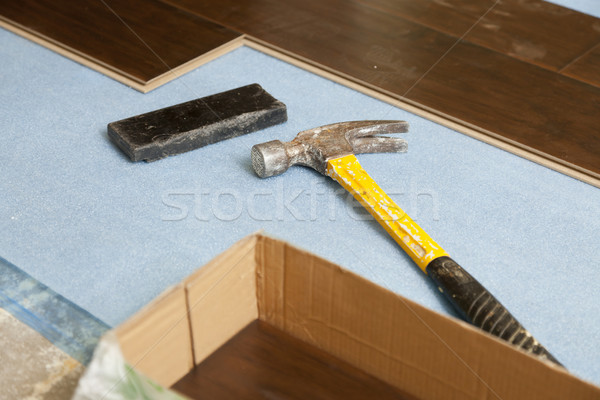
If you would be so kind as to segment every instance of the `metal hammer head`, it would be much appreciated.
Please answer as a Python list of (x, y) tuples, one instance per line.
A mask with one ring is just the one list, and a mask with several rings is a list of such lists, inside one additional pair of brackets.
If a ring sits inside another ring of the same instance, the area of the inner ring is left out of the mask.
[(328, 160), (352, 154), (386, 152), (405, 152), (408, 144), (402, 139), (376, 135), (380, 134), (403, 133), (408, 131), (408, 123), (404, 121), (370, 121), (366, 120), (337, 123), (323, 126), (300, 132), (294, 140), (286, 143), (276, 140), (252, 146), (251, 155), (253, 168), (259, 177), (264, 178), (280, 174), (284, 172), (291, 166), (296, 164), (308, 166), (325, 175)]

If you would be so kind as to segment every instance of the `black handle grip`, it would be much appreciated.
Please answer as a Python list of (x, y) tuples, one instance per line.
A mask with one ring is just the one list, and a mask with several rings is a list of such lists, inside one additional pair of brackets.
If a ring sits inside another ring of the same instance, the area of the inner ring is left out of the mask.
[(547, 351), (510, 313), (507, 309), (472, 276), (453, 260), (449, 257), (445, 256), (436, 258), (428, 264), (426, 271), (447, 298), (459, 312), (465, 320), (491, 334), (505, 340), (527, 352), (534, 354), (561, 366), (560, 362)]

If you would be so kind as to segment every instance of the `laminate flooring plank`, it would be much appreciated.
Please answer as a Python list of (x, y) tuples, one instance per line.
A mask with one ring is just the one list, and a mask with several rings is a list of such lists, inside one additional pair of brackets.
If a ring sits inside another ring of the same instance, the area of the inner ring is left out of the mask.
[(515, 144), (522, 148), (568, 165), (577, 166), (600, 178), (600, 138), (599, 131), (600, 89), (547, 70), (483, 48), (467, 42), (460, 42), (407, 96), (412, 100), (437, 112), (487, 131), (491, 135)]
[[(406, 96), (414, 105), (529, 152), (596, 178), (600, 177), (600, 145), (598, 136), (600, 96), (598, 88), (475, 44), (463, 41), (448, 53)], [(456, 41), (455, 37), (351, 1), (340, 2), (332, 1), (325, 2), (292, 0), (284, 2), (273, 0), (260, 0), (247, 4), (240, 0), (227, 0), (226, 4), (185, 0), (168, 0), (173, 4), (246, 33), (276, 47), (281, 48), (321, 66), (325, 66), (343, 76), (349, 76), (366, 85), (400, 98), (437, 62)]]
[(445, 33), (457, 38), (465, 34), (497, 0), (380, 0), (354, 0), (368, 7), (374, 8), (386, 13), (390, 13)]
[(175, 390), (194, 399), (279, 399), (283, 400), (326, 399), (330, 400), (341, 399), (413, 399), (408, 395), (317, 348), (292, 337), (261, 321), (254, 321), (200, 364), (173, 386)]
[(555, 71), (559, 70), (586, 51), (600, 40), (600, 19), (583, 13), (541, 0), (506, 0), (500, 2), (470, 31), (465, 40), (536, 65)]
[(257, 0), (249, 3), (239, 0), (227, 0), (223, 2), (200, 2), (193, 0), (167, 0), (172, 4), (245, 33), (269, 45), (307, 60), (318, 67), (338, 72), (357, 81), (383, 87), (392, 92), (401, 94), (412, 86), (456, 41), (453, 37), (389, 14), (347, 0), (291, 0), (283, 2), (278, 0)]
[[(101, 65), (140, 83), (146, 83), (202, 55), (241, 37), (239, 33), (156, 0), (44, 0), (0, 0), (0, 18), (6, 22), (42, 38), (57, 44), (67, 50)], [(113, 13), (105, 4), (112, 8)]]
[(559, 70), (600, 40), (600, 19), (592, 16), (541, 0), (505, 0), (497, 3), (493, 0), (356, 0), (367, 6), (391, 13), (451, 35), (457, 38), (470, 31), (463, 39), (512, 57), (555, 71)]
[(600, 43), (599, 43), (568, 66), (562, 71), (563, 74), (596, 86), (600, 88)]
[[(164, 63), (99, 0), (25, 0), (0, 2), (0, 15), (16, 24), (58, 42), (100, 64), (106, 65), (140, 82), (148, 82), (175, 66), (184, 64), (195, 57), (241, 36), (237, 31), (247, 34), (270, 47), (357, 83), (400, 99), (408, 93), (408, 100), (417, 106), (476, 130), (595, 177), (600, 173), (600, 150), (597, 137), (599, 89), (575, 79), (594, 79), (597, 74), (595, 51), (582, 57), (579, 35), (595, 39), (596, 25), (589, 20), (582, 29), (561, 6), (544, 5), (545, 14), (535, 9), (536, 0), (507, 0), (499, 3), (496, 16), (489, 14), (485, 18), (508, 18), (507, 14), (519, 14), (519, 18), (502, 20), (508, 34), (504, 36), (497, 32), (485, 39), (479, 29), (489, 34), (490, 28), (475, 28), (467, 35), (468, 40), (487, 40), (487, 46), (503, 47), (506, 54), (466, 41), (454, 47), (457, 37), (353, 0), (257, 0), (250, 2), (239, 0), (208, 1), (184, 0), (167, 0), (171, 5), (155, 0), (110, 1), (114, 11), (163, 59)], [(573, 79), (517, 59), (509, 48), (510, 37), (538, 29), (530, 20), (540, 15), (557, 23), (556, 28), (541, 26), (536, 39), (547, 35), (558, 42), (539, 59), (550, 65), (573, 63), (565, 70)], [(456, 20), (454, 29), (465, 28), (480, 11), (487, 0), (476, 0), (465, 18)], [(550, 31), (562, 32), (569, 23), (577, 27), (562, 39)], [(445, 0), (436, 4), (459, 2), (467, 0)], [(570, 40), (573, 50), (564, 54)]]

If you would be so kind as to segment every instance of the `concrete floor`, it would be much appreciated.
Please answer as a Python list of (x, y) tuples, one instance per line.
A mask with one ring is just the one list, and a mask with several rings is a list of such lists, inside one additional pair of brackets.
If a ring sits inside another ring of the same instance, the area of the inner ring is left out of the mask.
[(14, 317), (0, 307), (0, 400), (63, 400), (71, 398), (84, 367), (76, 360), (72, 358), (56, 347), (37, 332)]

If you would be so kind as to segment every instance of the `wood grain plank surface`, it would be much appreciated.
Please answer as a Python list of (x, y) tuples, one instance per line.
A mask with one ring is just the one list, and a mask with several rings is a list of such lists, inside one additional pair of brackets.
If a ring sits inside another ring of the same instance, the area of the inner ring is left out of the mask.
[(356, 0), (366, 5), (410, 20), (456, 37), (461, 37), (468, 32), (463, 39), (512, 57), (555, 71), (559, 70), (586, 51), (600, 39), (600, 19), (541, 0), (470, 0)]
[[(600, 27), (598, 19), (539, 0), (424, 0), (417, 2), (410, 0), (264, 0), (245, 1), (147, 0), (106, 1), (86, 0), (24, 0), (0, 2), (0, 16), (19, 25), (140, 82), (145, 82), (203, 53), (241, 36), (237, 32), (249, 35), (255, 41), (319, 69), (396, 99), (493, 138), (557, 164), (557, 169), (582, 173), (593, 180), (600, 178), (600, 148), (598, 142), (600, 120), (599, 57)], [(457, 39), (466, 33), (465, 40), (457, 43)]]
[(595, 86), (600, 87), (600, 42), (561, 71), (565, 75), (569, 76)]
[(491, 7), (496, 3), (496, 0), (421, 0), (417, 1), (411, 0), (354, 0), (368, 7), (377, 9), (383, 12), (393, 14), (458, 38), (467, 32), (486, 12)]
[(189, 14), (167, 4), (154, 0), (125, 0), (121, 1), (107, 0), (9, 0), (0, 2), (0, 15), (3, 20), (59, 45), (141, 83), (147, 82), (218, 47), (239, 37), (240, 34), (195, 15)]
[(306, 59), (317, 65), (367, 83), (380, 84), (395, 93), (402, 93), (408, 89), (451, 47), (455, 40), (450, 36), (404, 19), (347, 0), (290, 0), (283, 2), (276, 0), (256, 0), (250, 3), (239, 0), (227, 0), (220, 2), (199, 2), (192, 0), (167, 0), (171, 3), (247, 34), (277, 48)]
[(261, 321), (254, 321), (173, 386), (175, 390), (194, 399), (300, 399), (412, 399), (408, 395), (317, 348), (292, 337)]
[[(214, 3), (191, 0), (167, 0), (172, 3), (255, 37), (277, 48), (283, 48), (317, 65), (356, 79), (362, 83), (398, 98), (405, 97), (414, 104), (435, 114), (474, 128), (483, 133), (567, 167), (583, 172), (596, 178), (600, 178), (600, 145), (598, 137), (600, 92), (597, 88), (483, 46), (463, 41), (453, 48), (457, 38), (424, 26), (352, 1), (340, 1), (292, 0), (284, 2), (273, 0), (256, 0), (250, 5), (240, 0), (227, 0), (223, 7), (216, 7)], [(567, 62), (576, 52), (556, 61), (556, 65)], [(464, 28), (471, 19), (465, 17), (461, 23)], [(471, 9), (471, 16), (484, 8)]]
[(500, 2), (466, 35), (465, 40), (499, 52), (551, 70), (557, 71), (588, 50), (592, 45), (600, 40), (600, 19), (557, 5), (541, 0), (509, 0)]
[(599, 131), (600, 89), (555, 73), (463, 41), (452, 50), (409, 94), (410, 99), (444, 114), (478, 127), (506, 140), (515, 142), (524, 148), (582, 168), (600, 177), (600, 138)]

